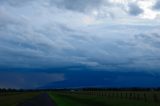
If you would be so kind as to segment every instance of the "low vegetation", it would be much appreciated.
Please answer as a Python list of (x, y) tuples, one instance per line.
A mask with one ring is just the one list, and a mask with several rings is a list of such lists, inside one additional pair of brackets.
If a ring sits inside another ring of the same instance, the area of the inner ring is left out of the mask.
[(13, 93), (9, 92), (7, 95), (7, 93), (3, 94), (5, 93), (1, 94), (0, 99), (0, 106), (16, 106), (20, 103), (24, 102), (29, 99), (30, 99), (39, 94), (38, 92), (26, 92), (24, 93), (20, 92), (22, 93), (12, 92)]
[(52, 90), (54, 89), (46, 90), (34, 90), (28, 91), (30, 90), (25, 91), (21, 90), (7, 90), (1, 89), (0, 92), (0, 106), (17, 106), (17, 105), (26, 101), (42, 93), (47, 93), (56, 104), (58, 106), (160, 106), (160, 90), (158, 89), (64, 89)]
[(158, 91), (153, 91), (151, 90), (147, 91), (143, 90), (139, 91), (128, 91), (130, 90), (122, 91), (112, 90), (108, 91), (102, 90), (81, 90), (79, 91), (61, 91), (51, 92), (49, 93), (51, 98), (56, 102), (58, 106), (160, 106), (160, 92)]

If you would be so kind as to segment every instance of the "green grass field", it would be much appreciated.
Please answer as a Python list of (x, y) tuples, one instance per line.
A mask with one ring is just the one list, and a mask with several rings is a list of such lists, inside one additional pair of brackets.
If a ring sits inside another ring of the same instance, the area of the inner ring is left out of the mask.
[(0, 106), (17, 106), (18, 104), (23, 102), (34, 97), (35, 96), (39, 94), (38, 92), (36, 93), (37, 92), (34, 92), (30, 93), (23, 93), (12, 95), (0, 96)]
[(70, 94), (56, 93), (52, 93), (50, 92), (49, 94), (52, 99), (56, 102), (57, 106), (160, 106), (159, 104), (153, 103), (147, 103), (143, 101), (129, 100), (125, 99), (121, 99), (111, 98), (99, 96), (90, 96), (78, 94)]

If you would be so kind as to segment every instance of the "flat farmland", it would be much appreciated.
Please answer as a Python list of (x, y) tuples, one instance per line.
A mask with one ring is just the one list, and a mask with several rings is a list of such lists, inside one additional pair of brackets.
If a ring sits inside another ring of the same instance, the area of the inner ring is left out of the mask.
[(7, 93), (1, 93), (0, 98), (0, 106), (17, 106), (17, 105), (26, 101), (38, 95), (40, 93), (38, 92), (26, 92), (22, 93), (12, 92), (13, 93), (7, 92), (9, 93), (5, 92)]
[(23, 92), (6, 92), (0, 93), (0, 106), (160, 106), (160, 92), (158, 91), (102, 91), (100, 90), (92, 91), (86, 90), (88, 91), (78, 90), (79, 91), (73, 90), (67, 90), (69, 91), (62, 90), (58, 91), (50, 90), (45, 90), (47, 91), (43, 91)]
[(149, 92), (141, 91), (137, 92), (129, 91), (73, 91), (69, 92), (51, 92), (49, 93), (51, 98), (56, 102), (57, 106), (160, 106), (159, 99), (160, 93), (158, 92)]

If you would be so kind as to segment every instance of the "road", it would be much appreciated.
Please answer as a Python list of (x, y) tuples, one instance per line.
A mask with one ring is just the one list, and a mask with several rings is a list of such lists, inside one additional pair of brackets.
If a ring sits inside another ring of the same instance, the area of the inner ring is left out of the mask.
[(53, 101), (49, 96), (47, 93), (42, 93), (44, 94), (41, 94), (29, 100), (24, 102), (24, 103), (19, 104), (18, 106), (56, 106), (56, 105)]

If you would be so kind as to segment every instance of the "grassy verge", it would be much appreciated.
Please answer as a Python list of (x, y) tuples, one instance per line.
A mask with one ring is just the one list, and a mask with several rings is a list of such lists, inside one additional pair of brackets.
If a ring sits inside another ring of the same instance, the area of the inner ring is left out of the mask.
[(35, 96), (39, 94), (40, 93), (36, 93), (35, 92), (31, 93), (24, 93), (15, 95), (1, 96), (0, 97), (0, 106), (17, 106), (18, 104), (23, 102), (34, 97)]
[(150, 103), (146, 103), (142, 101), (129, 100), (123, 99), (119, 99), (111, 98), (96, 96), (89, 96), (83, 95), (73, 94), (69, 94), (65, 95), (67, 94), (57, 93), (49, 93), (50, 97), (57, 103), (57, 106), (159, 106), (158, 104)]
[(52, 99), (56, 102), (57, 106), (89, 106), (84, 103), (78, 100), (74, 100), (77, 98), (72, 98), (71, 96), (63, 95), (55, 94), (51, 93), (49, 94)]

